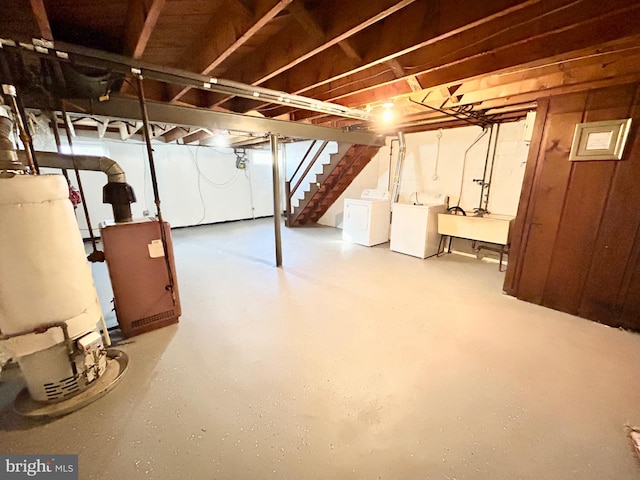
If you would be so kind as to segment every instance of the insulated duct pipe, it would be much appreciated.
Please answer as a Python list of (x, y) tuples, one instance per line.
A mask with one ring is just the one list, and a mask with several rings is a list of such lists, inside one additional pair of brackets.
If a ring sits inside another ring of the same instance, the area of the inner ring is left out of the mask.
[(396, 168), (393, 185), (392, 196), (392, 203), (397, 203), (399, 198), (400, 181), (402, 174), (404, 162), (406, 154), (406, 145), (403, 132), (398, 132), (397, 138), (399, 145), (398, 162), (397, 160)]
[[(65, 169), (73, 169), (102, 172), (106, 174), (108, 183), (103, 187), (103, 203), (111, 203), (115, 221), (119, 223), (132, 221), (130, 204), (136, 201), (135, 193), (130, 185), (126, 183), (125, 173), (120, 166), (113, 160), (104, 156), (70, 155), (53, 152), (43, 152), (37, 151), (38, 164), (42, 167)], [(19, 157), (23, 156), (25, 152), (19, 151)]]

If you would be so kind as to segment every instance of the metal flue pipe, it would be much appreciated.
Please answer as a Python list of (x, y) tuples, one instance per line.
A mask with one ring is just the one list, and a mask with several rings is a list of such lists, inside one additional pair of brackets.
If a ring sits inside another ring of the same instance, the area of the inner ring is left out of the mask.
[[(110, 158), (102, 156), (76, 155), (71, 155), (52, 152), (41, 152), (36, 152), (41, 167), (57, 168), (63, 170), (72, 169), (102, 172), (106, 174), (108, 183), (103, 187), (103, 202), (112, 204), (114, 219), (117, 223), (128, 222), (132, 220), (132, 216), (130, 204), (136, 201), (135, 193), (132, 188), (126, 181), (125, 173), (119, 164)], [(19, 158), (25, 154), (21, 150)]]
[[(64, 169), (73, 169), (74, 165), (80, 170), (103, 172), (107, 175), (108, 182), (113, 183), (126, 183), (126, 177), (124, 172), (120, 165), (112, 159), (103, 156), (75, 155), (52, 152), (36, 151), (40, 166), (44, 167)], [(24, 153), (20, 150), (19, 157), (23, 157)]]
[(398, 138), (399, 148), (398, 159), (396, 165), (392, 194), (392, 203), (397, 203), (399, 198), (400, 184), (406, 153), (406, 145), (404, 136), (404, 132), (398, 132)]

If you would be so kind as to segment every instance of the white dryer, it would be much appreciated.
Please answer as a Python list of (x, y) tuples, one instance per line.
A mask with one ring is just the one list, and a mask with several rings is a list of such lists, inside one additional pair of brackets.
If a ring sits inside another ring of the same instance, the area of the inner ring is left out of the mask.
[(441, 195), (437, 195), (424, 200), (435, 203), (416, 204), (410, 203), (394, 203), (392, 209), (392, 217), (390, 250), (417, 257), (423, 259), (437, 254), (439, 244), (438, 223), (438, 214), (446, 212), (446, 206)]
[(365, 189), (359, 199), (344, 199), (344, 206), (343, 231), (343, 240), (367, 246), (372, 246), (387, 242), (389, 239), (390, 217), (390, 207), (389, 192), (372, 189)]

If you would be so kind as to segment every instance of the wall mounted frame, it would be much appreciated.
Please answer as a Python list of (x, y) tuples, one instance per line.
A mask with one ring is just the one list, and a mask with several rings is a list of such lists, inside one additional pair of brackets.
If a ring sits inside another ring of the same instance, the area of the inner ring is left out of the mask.
[(631, 118), (626, 119), (583, 123), (577, 124), (575, 130), (569, 158), (570, 161), (615, 160), (621, 160), (631, 124)]

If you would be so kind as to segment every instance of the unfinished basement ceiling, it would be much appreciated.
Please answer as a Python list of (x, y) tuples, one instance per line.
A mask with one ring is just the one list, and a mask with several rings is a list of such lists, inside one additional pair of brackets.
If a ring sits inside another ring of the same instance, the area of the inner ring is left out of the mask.
[[(542, 97), (640, 80), (640, 1), (616, 0), (494, 0), (485, 3), (474, 0), (369, 0), (365, 1), (315, 0), (115, 0), (103, 3), (92, 0), (4, 0), (0, 31), (1, 38), (45, 38), (124, 55), (154, 64), (299, 95), (381, 114), (384, 104), (394, 103), (395, 121), (387, 126), (369, 125), (359, 127), (387, 133), (417, 131), (487, 121), (503, 121), (522, 117)], [(361, 121), (211, 91), (144, 79), (147, 99), (229, 112), (255, 114), (335, 127), (359, 125)], [(157, 129), (158, 137), (168, 141), (205, 142), (217, 133), (209, 129), (181, 129), (169, 125), (166, 130)], [(111, 95), (135, 95), (127, 82), (115, 82)]]

